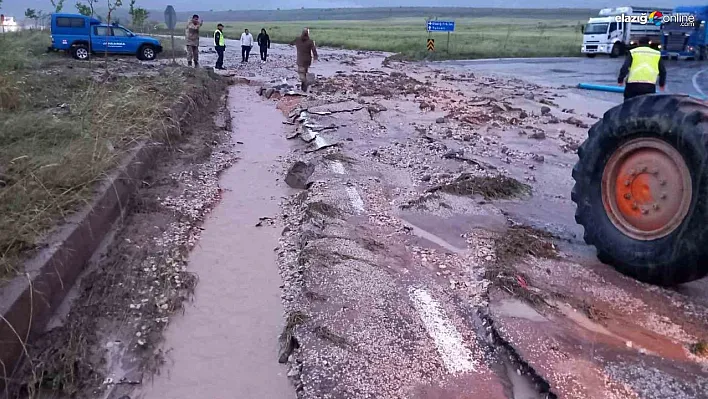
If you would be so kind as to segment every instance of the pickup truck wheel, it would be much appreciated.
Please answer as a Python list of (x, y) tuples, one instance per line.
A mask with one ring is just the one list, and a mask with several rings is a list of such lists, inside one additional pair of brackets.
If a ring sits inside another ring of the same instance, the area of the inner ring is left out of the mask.
[(155, 59), (157, 55), (156, 51), (154, 47), (150, 45), (143, 45), (145, 46), (141, 47), (137, 55), (138, 59), (146, 61), (151, 61)]
[(88, 46), (87, 46), (83, 44), (79, 44), (72, 47), (71, 53), (73, 57), (74, 58), (78, 60), (88, 60), (90, 57), (90, 52)]
[(579, 161), (573, 169), (572, 175), (575, 181), (571, 197), (577, 205), (575, 220), (585, 228), (584, 238), (587, 243), (596, 246), (598, 258), (622, 273), (647, 283), (668, 286), (696, 280), (708, 275), (708, 179), (708, 169), (704, 166), (708, 158), (708, 131), (704, 128), (708, 118), (708, 106), (687, 96), (675, 95), (644, 95), (629, 100), (607, 111), (601, 120), (590, 129), (588, 137), (578, 150)]

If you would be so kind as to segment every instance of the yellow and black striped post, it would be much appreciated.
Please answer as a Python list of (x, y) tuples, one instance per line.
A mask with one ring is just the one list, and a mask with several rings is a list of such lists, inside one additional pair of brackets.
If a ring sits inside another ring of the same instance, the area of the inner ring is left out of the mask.
[(429, 39), (431, 38), (427, 39), (427, 47), (428, 51), (435, 51), (434, 39)]

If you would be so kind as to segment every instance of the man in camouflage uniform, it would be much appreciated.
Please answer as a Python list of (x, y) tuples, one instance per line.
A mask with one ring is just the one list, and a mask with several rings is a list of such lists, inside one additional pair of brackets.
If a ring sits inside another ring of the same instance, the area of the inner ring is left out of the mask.
[(318, 56), (315, 44), (309, 35), (309, 29), (305, 28), (302, 32), (301, 36), (292, 41), (290, 44), (296, 46), (296, 59), (298, 76), (301, 82), (301, 87), (302, 91), (306, 92), (308, 87), (307, 77), (309, 68), (313, 61), (317, 61)]
[(199, 61), (199, 30), (203, 23), (199, 18), (199, 16), (195, 14), (188, 22), (185, 32), (186, 47), (187, 53), (188, 66), (192, 66), (193, 61), (195, 68), (199, 66), (198, 59)]

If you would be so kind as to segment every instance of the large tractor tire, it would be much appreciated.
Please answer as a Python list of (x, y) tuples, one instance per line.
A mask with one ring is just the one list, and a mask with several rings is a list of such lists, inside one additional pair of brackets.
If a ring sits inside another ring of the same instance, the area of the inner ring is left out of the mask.
[(674, 95), (644, 95), (629, 100), (611, 109), (589, 130), (588, 137), (578, 150), (579, 160), (572, 173), (575, 182), (571, 199), (577, 204), (576, 221), (585, 228), (584, 240), (597, 248), (598, 259), (624, 274), (646, 283), (669, 286), (700, 279), (708, 274), (708, 106), (688, 96)]

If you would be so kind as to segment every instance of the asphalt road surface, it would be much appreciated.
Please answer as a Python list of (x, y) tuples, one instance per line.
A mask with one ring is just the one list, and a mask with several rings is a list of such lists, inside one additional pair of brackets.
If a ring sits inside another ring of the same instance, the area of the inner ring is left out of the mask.
[[(579, 83), (587, 83), (615, 85), (618, 73), (624, 59), (594, 58), (578, 58), (545, 58), (523, 59), (498, 59), (443, 62), (451, 66), (458, 67), (473, 72), (519, 78), (538, 84), (556, 86), (575, 86)], [(696, 61), (667, 61), (667, 92), (705, 96), (708, 92), (708, 63)], [(611, 101), (621, 101), (621, 94), (594, 91), (578, 90), (589, 96)]]

